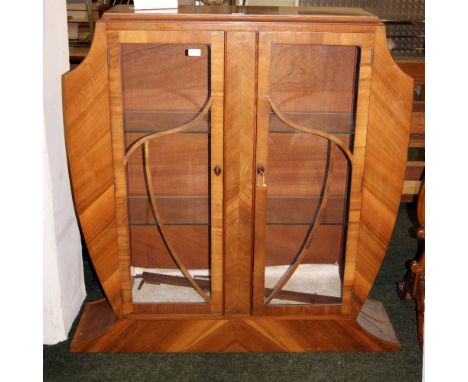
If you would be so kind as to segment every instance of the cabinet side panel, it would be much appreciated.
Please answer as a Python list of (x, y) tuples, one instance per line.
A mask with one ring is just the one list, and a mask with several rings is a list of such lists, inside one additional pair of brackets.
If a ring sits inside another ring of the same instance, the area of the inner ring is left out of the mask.
[(251, 298), (252, 244), (253, 155), (254, 151), (255, 117), (256, 34), (252, 32), (228, 32), (226, 48), (225, 123), (225, 189), (225, 304), (225, 314), (250, 314)]
[(63, 95), (66, 145), (75, 206), (85, 240), (94, 266), (107, 298), (116, 314), (120, 315), (121, 304), (117, 238), (116, 233), (114, 187), (112, 161), (112, 149), (110, 129), (107, 60), (107, 53), (104, 24), (98, 22), (92, 47), (88, 55), (79, 67), (63, 76)]
[(397, 67), (389, 53), (387, 46), (384, 27), (378, 27), (376, 31), (376, 38), (370, 102), (366, 152), (362, 190), (362, 202), (355, 276), (355, 280), (352, 307), (354, 317), (358, 314), (374, 282), (386, 252), (397, 216), (404, 179), (411, 120), (412, 96), (413, 81)]

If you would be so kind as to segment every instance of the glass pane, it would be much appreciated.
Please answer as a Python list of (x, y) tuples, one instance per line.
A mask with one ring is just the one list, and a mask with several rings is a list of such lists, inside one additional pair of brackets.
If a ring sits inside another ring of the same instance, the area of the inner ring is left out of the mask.
[[(209, 98), (210, 51), (208, 45), (190, 44), (123, 44), (122, 51), (123, 114), (126, 150), (128, 154), (127, 173), (128, 216), (130, 237), (131, 269), (133, 281), (133, 303), (203, 303), (209, 301), (210, 291), (210, 244), (210, 112), (205, 107)], [(197, 55), (188, 54), (188, 49), (195, 49)]]
[[(267, 205), (266, 256), (265, 281), (265, 303), (274, 305), (335, 304), (341, 302), (344, 259), (351, 165), (344, 151), (353, 149), (355, 126), (356, 80), (359, 56), (358, 48), (345, 46), (273, 44), (271, 52), (270, 95), (272, 105), (269, 117), (268, 158), (267, 181), (268, 186)], [(327, 136), (336, 137), (343, 149)]]

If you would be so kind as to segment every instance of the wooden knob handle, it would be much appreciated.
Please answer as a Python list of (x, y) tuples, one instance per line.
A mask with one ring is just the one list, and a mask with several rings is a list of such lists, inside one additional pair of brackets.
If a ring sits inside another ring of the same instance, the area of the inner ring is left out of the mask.
[(220, 166), (216, 165), (214, 168), (214, 172), (216, 176), (219, 176), (220, 175), (222, 171)]

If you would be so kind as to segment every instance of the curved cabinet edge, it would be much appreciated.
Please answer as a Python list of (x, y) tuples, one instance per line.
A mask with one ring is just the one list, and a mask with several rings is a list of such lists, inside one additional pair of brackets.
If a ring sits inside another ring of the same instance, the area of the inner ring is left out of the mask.
[(104, 24), (97, 22), (93, 44), (88, 55), (79, 66), (62, 76), (64, 122), (68, 162), (75, 208), (88, 249), (92, 261), (100, 282), (113, 311), (117, 316), (121, 315), (121, 302), (119, 265), (115, 213), (114, 182), (112, 159), (112, 148), (110, 124), (106, 34)]
[(71, 351), (76, 352), (290, 352), (389, 351), (399, 351), (400, 346), (382, 303), (375, 301), (367, 301), (357, 320), (337, 320), (277, 319), (270, 317), (179, 317), (152, 319), (116, 319), (106, 300), (86, 304), (86, 306), (71, 344)]
[(376, 33), (368, 125), (362, 192), (361, 213), (358, 246), (355, 269), (355, 280), (353, 290), (352, 317), (357, 317), (372, 287), (383, 260), (391, 237), (398, 213), (403, 186), (410, 133), (413, 91), (413, 80), (400, 69), (391, 56), (387, 46), (384, 26), (376, 28)]

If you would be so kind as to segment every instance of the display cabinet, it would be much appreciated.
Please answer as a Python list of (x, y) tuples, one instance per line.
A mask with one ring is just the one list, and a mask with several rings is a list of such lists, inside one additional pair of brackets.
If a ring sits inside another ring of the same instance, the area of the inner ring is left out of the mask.
[(399, 349), (399, 344), (382, 303), (367, 298), (383, 259), (396, 218), (404, 177), (410, 126), (413, 82), (391, 60), (386, 44), (384, 27), (375, 16), (357, 9), (262, 7), (181, 7), (171, 13), (136, 13), (130, 6), (116, 6), (97, 23), (93, 46), (84, 63), (64, 76), (64, 108), (68, 157), (76, 210), (88, 249), (106, 299), (87, 304), (72, 342), (73, 351), (374, 351)]

